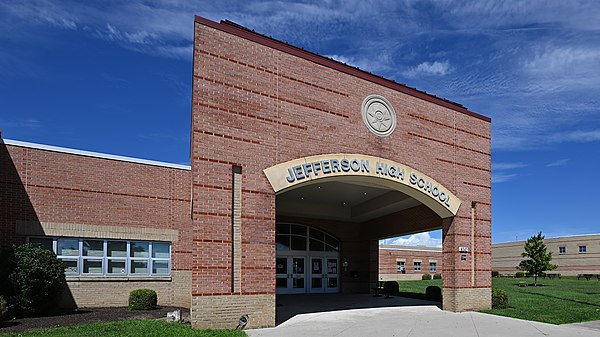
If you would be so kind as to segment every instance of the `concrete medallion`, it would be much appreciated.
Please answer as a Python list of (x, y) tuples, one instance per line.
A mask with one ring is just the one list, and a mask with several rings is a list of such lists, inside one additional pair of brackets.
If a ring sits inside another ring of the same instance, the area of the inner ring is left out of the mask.
[(390, 103), (383, 97), (379, 95), (369, 95), (364, 99), (361, 111), (363, 120), (368, 129), (373, 133), (379, 136), (387, 136), (393, 132), (396, 126), (396, 114)]

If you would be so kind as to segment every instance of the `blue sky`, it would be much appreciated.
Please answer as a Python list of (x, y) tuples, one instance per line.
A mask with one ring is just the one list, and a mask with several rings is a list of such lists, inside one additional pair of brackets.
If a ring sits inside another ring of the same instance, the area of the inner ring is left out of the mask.
[[(600, 222), (594, 212), (600, 198), (600, 29), (600, 1), (468, 1), (444, 0), (428, 1), (406, 0), (376, 1), (358, 0), (303, 2), (271, 1), (100, 1), (4, 1), (0, 2), (0, 123), (4, 138), (177, 163), (189, 163), (193, 14), (214, 20), (229, 19), (259, 32), (463, 104), (471, 110), (492, 117), (493, 177), (493, 242), (523, 240), (541, 230), (547, 237), (600, 232)], [(438, 244), (440, 232), (433, 232), (395, 241), (412, 244)]]

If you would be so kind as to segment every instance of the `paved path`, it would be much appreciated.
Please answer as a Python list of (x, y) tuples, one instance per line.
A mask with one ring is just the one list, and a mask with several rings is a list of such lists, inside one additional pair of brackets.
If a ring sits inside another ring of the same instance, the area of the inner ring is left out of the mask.
[(248, 336), (253, 337), (265, 336), (270, 337), (330, 337), (337, 336), (360, 337), (385, 337), (389, 336), (416, 337), (446, 336), (459, 337), (531, 337), (543, 336), (556, 337), (600, 337), (600, 331), (573, 325), (554, 325), (474, 312), (455, 313), (443, 311), (432, 305), (426, 306), (396, 307), (361, 309), (354, 309), (302, 314), (297, 315), (274, 328), (247, 330)]

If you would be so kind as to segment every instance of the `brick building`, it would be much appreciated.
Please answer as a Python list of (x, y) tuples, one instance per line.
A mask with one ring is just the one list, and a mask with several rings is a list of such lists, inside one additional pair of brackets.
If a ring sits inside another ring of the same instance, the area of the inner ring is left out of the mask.
[[(593, 234), (589, 235), (580, 235), (551, 238), (546, 238), (544, 242), (547, 248), (547, 251), (552, 253), (552, 259), (551, 263), (557, 265), (557, 269), (553, 270), (552, 273), (559, 273), (564, 276), (575, 276), (579, 274), (600, 274), (600, 234)], [(492, 269), (503, 275), (513, 275), (518, 271), (517, 267), (524, 258), (520, 254), (524, 252), (525, 241), (517, 241), (513, 242), (492, 244)]]
[(489, 308), (491, 292), (491, 232), (490, 119), (451, 102), (273, 39), (228, 22), (217, 23), (196, 16), (194, 44), (191, 155), (189, 167), (11, 141), (1, 145), (0, 245), (32, 241), (55, 251), (67, 266), (68, 286), (65, 302), (78, 305), (124, 305), (129, 290), (142, 287), (157, 289), (161, 304), (190, 305), (194, 327), (235, 327), (241, 314), (250, 314), (249, 327), (274, 326), (277, 294), (335, 292), (367, 292), (378, 280), (378, 239), (442, 228), (443, 308), (454, 311)]
[(423, 274), (441, 274), (443, 269), (442, 264), (442, 249), (437, 247), (415, 246), (389, 245), (379, 245), (379, 281), (409, 280), (421, 280)]

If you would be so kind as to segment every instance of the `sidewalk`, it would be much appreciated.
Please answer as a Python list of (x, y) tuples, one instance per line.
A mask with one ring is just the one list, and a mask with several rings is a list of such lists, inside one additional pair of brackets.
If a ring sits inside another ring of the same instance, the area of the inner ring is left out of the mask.
[(303, 314), (297, 315), (274, 328), (247, 330), (248, 336), (253, 337), (265, 336), (270, 337), (328, 337), (337, 336), (360, 337), (384, 337), (391, 336), (414, 337), (449, 336), (470, 337), (535, 337), (539, 336), (562, 337), (600, 337), (600, 330), (594, 330), (582, 325), (595, 322), (564, 325), (555, 325), (486, 314), (475, 312), (454, 313), (440, 310), (437, 306), (430, 305), (426, 306), (396, 307), (342, 310)]

